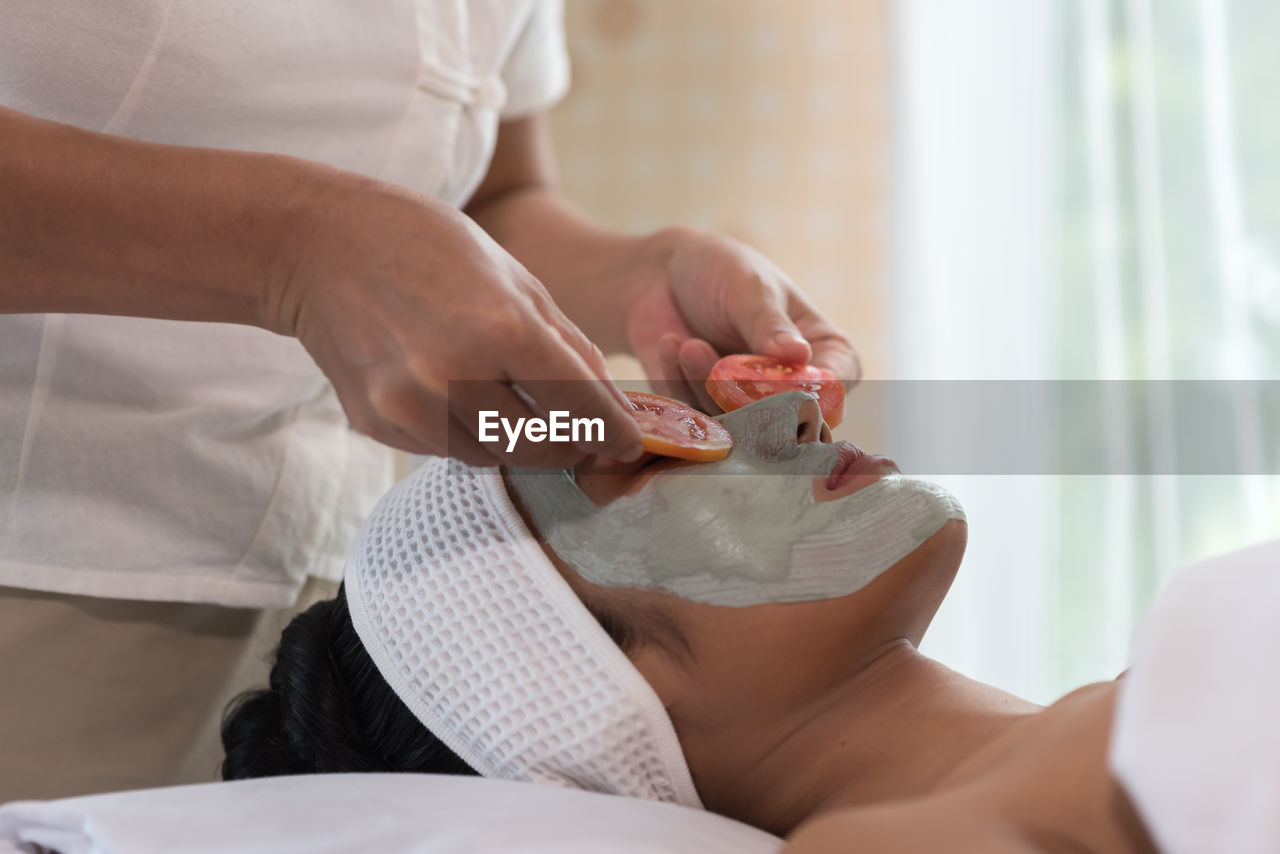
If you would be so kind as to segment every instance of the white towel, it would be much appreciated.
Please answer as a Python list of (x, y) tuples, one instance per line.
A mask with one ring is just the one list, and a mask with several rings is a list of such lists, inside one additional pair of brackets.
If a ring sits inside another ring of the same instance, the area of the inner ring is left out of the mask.
[(1277, 854), (1280, 850), (1280, 541), (1273, 541), (1201, 563), (1181, 573), (1161, 596), (1140, 630), (1131, 671), (1122, 685), (1113, 727), (1109, 763), (1118, 780), (1126, 788), (1163, 854)]
[(674, 727), (659, 695), (576, 595), (521, 519), (497, 468), (473, 468), (452, 459), (428, 459), (380, 499), (353, 544), (344, 575), (352, 625), (381, 676), (421, 723), (473, 769), (487, 778), (551, 784), (697, 807), (702, 806)]

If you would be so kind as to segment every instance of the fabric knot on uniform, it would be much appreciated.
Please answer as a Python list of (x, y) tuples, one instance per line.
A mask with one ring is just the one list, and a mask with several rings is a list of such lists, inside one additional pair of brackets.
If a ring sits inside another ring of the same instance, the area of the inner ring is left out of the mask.
[(418, 73), (417, 86), (421, 90), (468, 107), (500, 111), (507, 103), (507, 88), (498, 74), (479, 76), (424, 60)]

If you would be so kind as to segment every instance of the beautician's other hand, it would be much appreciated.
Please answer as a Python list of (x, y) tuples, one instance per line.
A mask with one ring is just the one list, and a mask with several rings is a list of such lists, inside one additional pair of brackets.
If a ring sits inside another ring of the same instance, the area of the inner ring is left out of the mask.
[(342, 180), (324, 189), (309, 207), (308, 224), (288, 277), (268, 299), (271, 328), (298, 338), (333, 384), (346, 413), (358, 430), (384, 443), (411, 452), (453, 456), (476, 465), (507, 463), (544, 467), (568, 467), (581, 460), (590, 449), (569, 444), (519, 442), (511, 455), (501, 454), (507, 443), (485, 444), (478, 442), (478, 410), (497, 410), (507, 419), (538, 416), (507, 384), (516, 380), (544, 413), (566, 409), (573, 417), (604, 418), (606, 443), (592, 452), (623, 460), (640, 455), (640, 436), (624, 398), (610, 381), (601, 352), (561, 313), (539, 281), (466, 216), (435, 200), (371, 180)]
[(704, 381), (719, 355), (749, 352), (824, 368), (849, 384), (861, 379), (860, 360), (849, 338), (810, 304), (791, 279), (760, 252), (731, 238), (685, 229), (670, 229), (655, 236), (663, 262), (637, 285), (626, 310), (626, 336), (657, 392), (719, 411), (704, 389)]

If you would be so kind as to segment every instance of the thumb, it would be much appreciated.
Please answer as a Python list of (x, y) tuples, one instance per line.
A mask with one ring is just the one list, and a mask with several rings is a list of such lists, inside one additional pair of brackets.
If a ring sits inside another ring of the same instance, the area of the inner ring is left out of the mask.
[(740, 323), (745, 341), (750, 352), (775, 358), (785, 362), (804, 365), (808, 363), (812, 355), (812, 349), (795, 324), (783, 309), (779, 295), (769, 289), (764, 289), (757, 298), (750, 301), (743, 307)]

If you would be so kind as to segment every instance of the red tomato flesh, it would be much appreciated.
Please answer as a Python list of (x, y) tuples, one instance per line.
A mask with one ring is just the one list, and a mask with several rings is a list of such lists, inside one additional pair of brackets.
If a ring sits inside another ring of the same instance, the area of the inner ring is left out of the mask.
[(706, 383), (707, 392), (724, 411), (732, 411), (769, 395), (796, 389), (816, 394), (824, 420), (833, 429), (843, 420), (845, 392), (842, 382), (829, 372), (812, 366), (798, 366), (785, 363), (773, 358), (750, 354), (739, 354), (722, 357), (713, 367)]
[(709, 416), (678, 401), (652, 394), (628, 391), (624, 393), (632, 405), (633, 416), (639, 425), (645, 450), (660, 455), (698, 461), (712, 461), (724, 458), (731, 451), (733, 440), (727, 430)]

